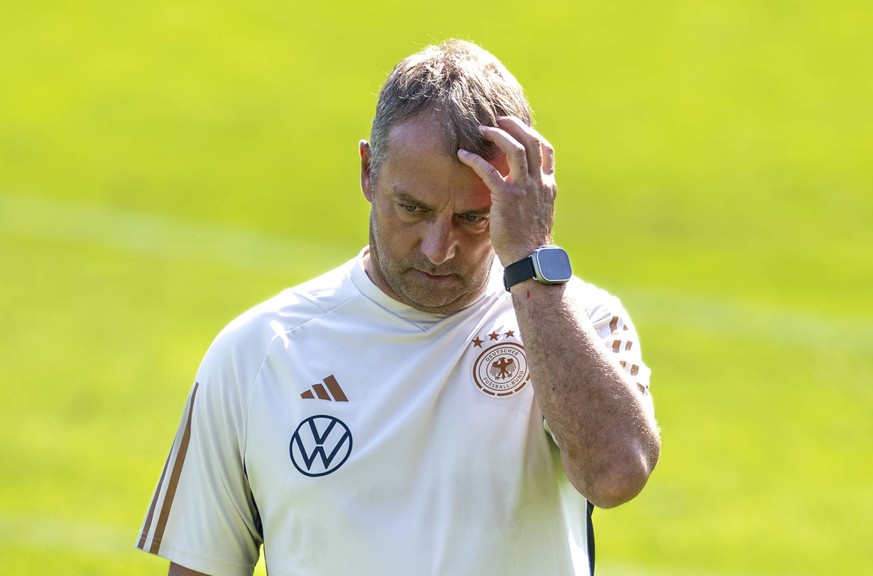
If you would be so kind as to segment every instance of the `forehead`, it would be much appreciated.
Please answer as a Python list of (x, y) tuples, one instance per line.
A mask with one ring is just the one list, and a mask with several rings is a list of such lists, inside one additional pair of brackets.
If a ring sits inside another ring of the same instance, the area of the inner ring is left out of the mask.
[(378, 187), (396, 193), (401, 193), (438, 207), (450, 202), (460, 211), (482, 209), (490, 206), (490, 194), (486, 186), (472, 170), (460, 162), (449, 145), (439, 122), (429, 115), (423, 115), (394, 126), (389, 130), (386, 142), (386, 153), (378, 178)]
[(433, 153), (441, 153), (448, 158), (452, 154), (445, 131), (435, 114), (428, 112), (424, 112), (391, 127), (387, 134), (385, 147), (388, 152), (387, 157), (408, 157), (416, 154)]

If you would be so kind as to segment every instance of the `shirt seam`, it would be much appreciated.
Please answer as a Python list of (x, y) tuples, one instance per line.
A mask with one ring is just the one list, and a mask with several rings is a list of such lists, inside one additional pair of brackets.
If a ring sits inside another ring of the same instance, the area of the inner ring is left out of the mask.
[(291, 328), (285, 330), (280, 334), (274, 335), (265, 345), (262, 352), (262, 357), (258, 367), (247, 386), (245, 420), (243, 427), (244, 433), (242, 452), (242, 464), (244, 470), (247, 455), (248, 445), (249, 427), (250, 413), (252, 405), (252, 397), (256, 387), (256, 383), (265, 365), (270, 350), (276, 339), (283, 335), (289, 335), (312, 322), (322, 318), (334, 312), (362, 295), (359, 291), (346, 299), (327, 309), (316, 304), (308, 295), (298, 294), (298, 296), (305, 297), (307, 302), (312, 303), (321, 313), (311, 317)]

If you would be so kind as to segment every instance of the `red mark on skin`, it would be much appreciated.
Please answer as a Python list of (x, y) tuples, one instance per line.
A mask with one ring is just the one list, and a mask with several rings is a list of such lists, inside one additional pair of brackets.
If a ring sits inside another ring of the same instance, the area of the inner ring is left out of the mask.
[(531, 295), (530, 290), (527, 290), (526, 297), (526, 299), (530, 299)]

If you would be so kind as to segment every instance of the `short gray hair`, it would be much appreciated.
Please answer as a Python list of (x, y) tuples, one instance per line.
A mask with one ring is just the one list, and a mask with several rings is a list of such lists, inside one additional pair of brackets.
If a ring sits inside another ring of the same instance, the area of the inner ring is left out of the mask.
[(404, 59), (395, 66), (381, 90), (371, 131), (371, 178), (375, 179), (377, 171), (387, 152), (387, 136), (392, 127), (426, 112), (433, 114), (442, 127), (450, 154), (462, 147), (489, 160), (497, 156), (497, 147), (485, 140), (480, 131), (479, 125), (496, 126), (496, 116), (514, 116), (531, 126), (531, 111), (521, 85), (499, 60), (489, 52), (473, 43), (452, 39), (428, 47)]

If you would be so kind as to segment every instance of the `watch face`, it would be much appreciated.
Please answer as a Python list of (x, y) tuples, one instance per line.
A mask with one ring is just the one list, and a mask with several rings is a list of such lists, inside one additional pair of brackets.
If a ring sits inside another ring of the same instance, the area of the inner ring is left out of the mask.
[(572, 272), (569, 258), (567, 252), (558, 247), (546, 247), (538, 250), (534, 255), (535, 265), (536, 271), (541, 282), (550, 283), (563, 283), (569, 281), (572, 276)]

